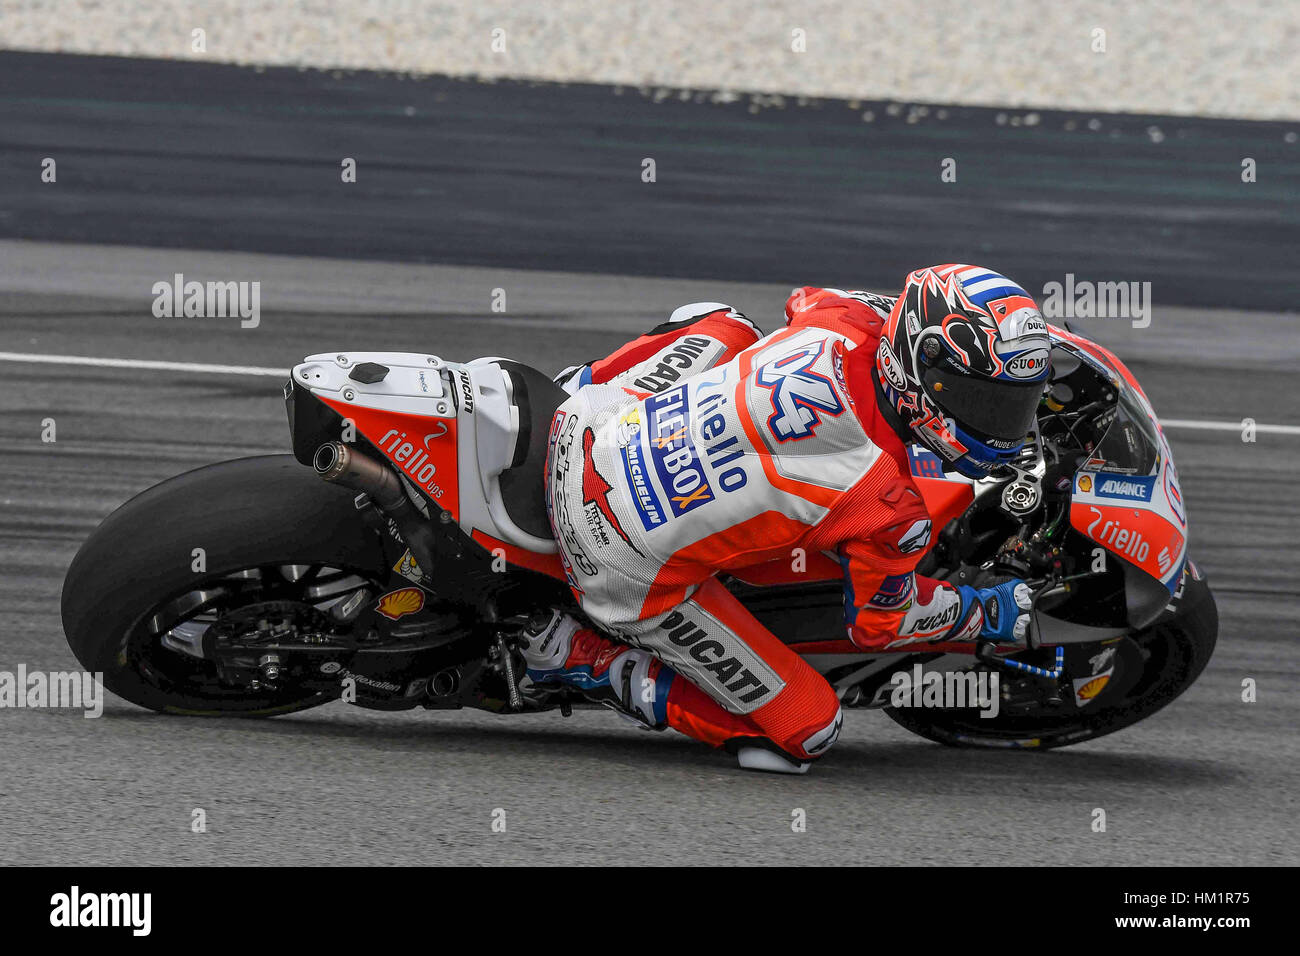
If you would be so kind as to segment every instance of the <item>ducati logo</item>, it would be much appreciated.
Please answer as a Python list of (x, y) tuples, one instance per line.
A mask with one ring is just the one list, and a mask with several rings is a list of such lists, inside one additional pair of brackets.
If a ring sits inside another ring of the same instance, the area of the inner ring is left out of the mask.
[(714, 344), (712, 339), (701, 336), (687, 336), (661, 357), (656, 367), (647, 374), (633, 382), (636, 387), (652, 393), (659, 393), (689, 374), (696, 361)]
[(473, 414), (475, 405), (474, 398), (474, 390), (468, 373), (463, 368), (459, 372), (463, 400), (462, 407), (465, 412)]

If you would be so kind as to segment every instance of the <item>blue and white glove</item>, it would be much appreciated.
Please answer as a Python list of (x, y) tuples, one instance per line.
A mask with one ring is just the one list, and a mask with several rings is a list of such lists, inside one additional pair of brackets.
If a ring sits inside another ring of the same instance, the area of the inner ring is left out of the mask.
[(960, 588), (965, 599), (977, 601), (984, 612), (979, 638), (1002, 643), (1025, 644), (1030, 620), (1029, 610), (1032, 605), (1032, 588), (1021, 579), (1011, 579), (994, 587), (977, 589), (964, 586)]

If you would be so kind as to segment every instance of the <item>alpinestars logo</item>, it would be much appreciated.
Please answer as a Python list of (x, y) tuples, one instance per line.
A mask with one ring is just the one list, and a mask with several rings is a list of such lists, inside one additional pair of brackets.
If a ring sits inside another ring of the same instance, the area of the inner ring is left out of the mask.
[(843, 723), (843, 715), (842, 710), (837, 709), (836, 717), (831, 724), (809, 736), (801, 745), (810, 756), (818, 754), (828, 749), (837, 739), (842, 729)]
[[(589, 427), (583, 432), (583, 451), (584, 463), (582, 479), (582, 491), (584, 508), (594, 507), (598, 513), (630, 548), (640, 553), (622, 527), (609, 502), (608, 497), (612, 487), (595, 468), (592, 456), (595, 439), (593, 429)], [(597, 516), (589, 513), (588, 520), (599, 543), (603, 533)]]
[(929, 544), (931, 532), (931, 523), (929, 519), (921, 519), (912, 523), (899, 539), (896, 546), (899, 552), (903, 554), (909, 554), (923, 549)]
[(767, 418), (767, 426), (779, 443), (812, 437), (822, 420), (822, 413), (836, 418), (846, 410), (828, 377), (809, 370), (823, 353), (826, 343), (822, 341), (805, 347), (759, 367), (755, 379), (760, 386), (771, 389), (772, 415)]

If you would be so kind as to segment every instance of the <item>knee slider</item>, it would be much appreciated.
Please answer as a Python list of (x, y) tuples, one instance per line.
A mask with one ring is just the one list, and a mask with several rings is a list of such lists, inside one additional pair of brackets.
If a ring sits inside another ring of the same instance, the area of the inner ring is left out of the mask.
[(681, 306), (674, 310), (668, 319), (667, 324), (679, 326), (688, 324), (718, 312), (739, 314), (732, 306), (718, 302), (696, 302)]

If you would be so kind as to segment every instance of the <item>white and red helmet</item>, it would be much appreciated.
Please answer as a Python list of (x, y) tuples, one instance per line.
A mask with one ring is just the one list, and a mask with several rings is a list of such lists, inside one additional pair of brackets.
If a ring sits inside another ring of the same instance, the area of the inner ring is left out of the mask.
[(1033, 422), (1050, 368), (1051, 343), (1045, 321), (1032, 297), (1019, 284), (992, 270), (963, 264), (944, 264), (911, 272), (892, 308), (876, 354), (877, 380), (895, 423), (936, 454), (949, 467), (970, 478), (986, 478), (1017, 457)]

